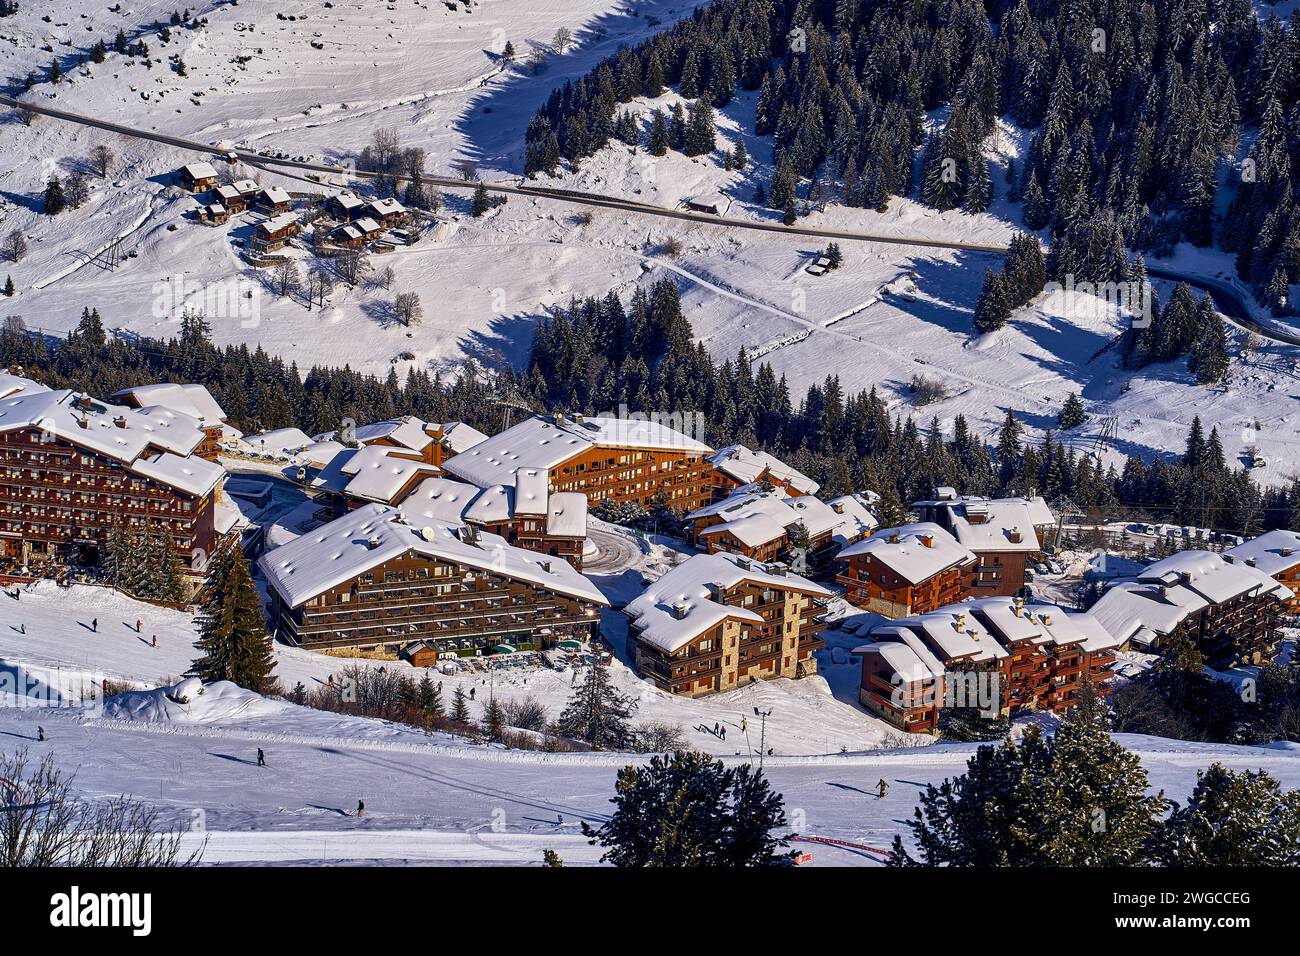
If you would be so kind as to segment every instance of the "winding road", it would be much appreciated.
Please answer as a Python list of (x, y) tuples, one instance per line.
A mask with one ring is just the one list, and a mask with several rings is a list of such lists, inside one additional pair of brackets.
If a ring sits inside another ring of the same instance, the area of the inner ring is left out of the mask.
[[(1001, 245), (828, 229), (729, 217), (671, 208), (595, 193), (516, 184), (482, 182), (483, 187), (490, 193), (522, 196), (690, 222), (709, 226), (828, 239), (962, 251), (1005, 256), (1008, 247)], [(223, 150), (212, 144), (152, 130), (146, 130), (40, 104), (25, 102), (0, 94), (0, 105), (134, 138), (148, 140), (218, 158), (234, 155), (241, 161), (261, 168), (272, 166), (337, 175), (373, 178), (376, 173), (330, 165), (267, 157), (246, 149)], [(1188, 284), (1209, 294), (1221, 314), (1231, 323), (1268, 340), (1287, 345), (1300, 346), (1300, 335), (1266, 326), (1253, 319), (1244, 292), (1226, 281), (1149, 265), (1149, 276)], [(478, 188), (480, 181), (430, 175), (421, 176), (421, 180), (441, 188), (471, 190)]]

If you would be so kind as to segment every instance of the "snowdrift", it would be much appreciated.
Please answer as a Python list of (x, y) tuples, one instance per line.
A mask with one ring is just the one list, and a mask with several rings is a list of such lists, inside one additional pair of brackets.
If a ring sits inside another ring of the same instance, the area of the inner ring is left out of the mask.
[(105, 702), (105, 717), (156, 723), (211, 723), (253, 718), (268, 718), (280, 715), (287, 709), (285, 704), (269, 700), (226, 680), (204, 685), (198, 678), (187, 678), (174, 685), (147, 691), (123, 693)]

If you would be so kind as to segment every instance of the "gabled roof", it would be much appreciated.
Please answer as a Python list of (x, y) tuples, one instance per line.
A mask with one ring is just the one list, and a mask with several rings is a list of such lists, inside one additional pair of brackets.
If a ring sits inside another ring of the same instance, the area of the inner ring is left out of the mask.
[(209, 162), (203, 161), (187, 164), (182, 167), (183, 171), (195, 181), (210, 178), (216, 178), (218, 174), (214, 167)]
[(200, 496), (215, 487), (225, 473), (221, 466), (191, 456), (204, 437), (190, 416), (160, 414), (102, 402), (69, 390), (49, 390), (39, 386), (15, 389), (15, 377), (9, 377), (7, 397), (0, 398), (0, 433), (36, 429), (54, 438), (116, 460), (130, 470), (192, 495)]
[(431, 444), (433, 439), (426, 431), (427, 423), (413, 416), (404, 416), (400, 418), (377, 422), (357, 427), (355, 431), (355, 440), (362, 445), (385, 439), (395, 444), (420, 453)]
[(475, 571), (483, 571), (536, 585), (567, 596), (602, 606), (608, 603), (596, 587), (563, 560), (512, 547), (497, 535), (479, 531), (477, 543), (466, 542), (452, 525), (434, 523), (419, 528), (403, 522), (398, 509), (371, 503), (265, 554), (258, 562), (269, 584), (290, 607), (296, 607), (384, 563), (407, 553), (416, 553)]
[(124, 399), (139, 407), (159, 406), (189, 415), (207, 427), (213, 427), (225, 421), (227, 415), (205, 386), (195, 383), (159, 383), (122, 389), (109, 397)]
[(931, 522), (921, 522), (902, 526), (878, 530), (870, 537), (840, 551), (837, 557), (841, 561), (857, 556), (870, 556), (892, 570), (900, 577), (912, 584), (919, 584), (950, 568), (971, 565), (977, 560), (976, 555), (941, 527)]
[(264, 220), (257, 225), (257, 231), (266, 235), (270, 235), (295, 225), (300, 221), (296, 213), (286, 212)]
[(587, 418), (580, 422), (558, 416), (550, 418), (532, 417), (455, 455), (446, 462), (447, 472), (483, 487), (499, 484), (513, 484), (518, 468), (549, 470), (594, 447), (681, 451), (704, 455), (711, 452), (708, 446), (660, 423), (635, 419)]
[(777, 573), (762, 564), (741, 556), (718, 553), (694, 555), (675, 567), (652, 584), (625, 608), (632, 631), (638, 639), (667, 653), (673, 653), (725, 620), (730, 619), (759, 623), (764, 619), (755, 612), (742, 607), (723, 604), (713, 599), (714, 588), (730, 588), (744, 582), (786, 590), (796, 590), (819, 598), (831, 598), (833, 594), (821, 586), (794, 573)]
[(587, 497), (580, 493), (555, 493), (542, 497), (544, 511), (516, 512), (517, 488), (499, 485), (485, 489), (446, 477), (431, 477), (423, 480), (398, 505), (405, 519), (412, 523), (432, 520), (461, 525), (466, 523), (489, 526), (508, 522), (521, 515), (533, 515), (546, 518), (546, 531), (549, 536), (585, 537), (587, 522)]
[(746, 446), (737, 444), (721, 448), (708, 458), (717, 469), (743, 485), (757, 482), (766, 473), (782, 481), (795, 492), (812, 496), (819, 490), (819, 485), (810, 478), (774, 456), (762, 450), (752, 450)]
[(440, 469), (429, 463), (403, 456), (395, 449), (381, 445), (368, 445), (355, 449), (348, 449), (334, 457), (311, 481), (312, 486), (322, 490), (345, 494), (351, 497), (393, 505), (401, 491), (420, 475), (436, 476), (441, 473)]
[(1283, 529), (1270, 531), (1223, 552), (1224, 558), (1229, 559), (1234, 563), (1248, 564), (1253, 561), (1253, 566), (1271, 576), (1289, 571), (1300, 565), (1300, 533)]

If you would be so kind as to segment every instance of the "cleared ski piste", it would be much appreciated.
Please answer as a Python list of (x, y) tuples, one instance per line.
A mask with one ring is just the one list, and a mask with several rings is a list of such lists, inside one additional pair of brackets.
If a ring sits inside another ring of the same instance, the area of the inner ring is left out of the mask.
[[(394, 863), (536, 864), (546, 848), (555, 849), (569, 864), (596, 863), (599, 855), (580, 835), (580, 820), (597, 826), (608, 814), (617, 768), (645, 757), (603, 753), (556, 755), (473, 747), (360, 718), (343, 718), (272, 702), (282, 712), (250, 720), (193, 724), (85, 717), (72, 710), (0, 707), (0, 734), (6, 749), (26, 745), (35, 759), (51, 753), (60, 768), (76, 774), (75, 790), (92, 800), (127, 793), (159, 807), (174, 824), (191, 829), (188, 848), (207, 840), (204, 862), (226, 864), (383, 862)], [(775, 788), (784, 794), (791, 826), (801, 833), (883, 848), (901, 831), (925, 785), (960, 773), (974, 745), (943, 744), (917, 749), (767, 759), (766, 770)], [(1300, 749), (1293, 745), (1259, 748), (1196, 744), (1122, 735), (1121, 741), (1140, 754), (1154, 788), (1181, 800), (1194, 784), (1197, 770), (1217, 760), (1235, 769), (1266, 769), (1290, 789), (1300, 786)], [(869, 856), (847, 848), (800, 845), (813, 851), (814, 865), (877, 865)], [(881, 777), (891, 785), (883, 800), (873, 790)], [(267, 767), (256, 766), (257, 747), (265, 749)], [(45, 729), (46, 741), (36, 741), (37, 724)], [(365, 801), (365, 815), (355, 815), (358, 800)]]

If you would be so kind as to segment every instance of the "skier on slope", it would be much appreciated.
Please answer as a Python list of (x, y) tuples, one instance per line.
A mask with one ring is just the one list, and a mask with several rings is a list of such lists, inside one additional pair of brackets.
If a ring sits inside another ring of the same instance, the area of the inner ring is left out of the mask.
[(360, 817), (364, 816), (365, 808), (364, 801), (359, 800), (357, 805), (356, 816)]
[(258, 747), (257, 752), (257, 767), (265, 767), (266, 765), (264, 753), (263, 749)]
[(877, 783), (878, 799), (883, 799), (888, 791), (889, 789), (889, 784), (885, 779), (881, 778)]
[(38, 726), (38, 741), (43, 743), (46, 739), (45, 732), (42, 726)]

